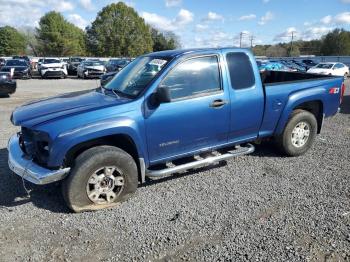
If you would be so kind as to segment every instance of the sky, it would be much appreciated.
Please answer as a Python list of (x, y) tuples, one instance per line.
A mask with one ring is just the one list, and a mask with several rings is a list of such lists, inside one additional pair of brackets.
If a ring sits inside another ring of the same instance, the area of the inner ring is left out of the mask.
[[(172, 31), (178, 35), (183, 48), (230, 46), (239, 46), (241, 34), (243, 47), (259, 44), (272, 44), (280, 42), (290, 42), (293, 34), (294, 40), (305, 40), (318, 39), (336, 27), (350, 30), (350, 0), (221, 0), (123, 0), (127, 5), (134, 8), (145, 21), (152, 26), (162, 31)], [(95, 19), (97, 14), (104, 6), (117, 1), (104, 0), (0, 0), (0, 26), (7, 25), (19, 28), (24, 27), (36, 27), (41, 16), (49, 11), (54, 10), (62, 13), (66, 19), (83, 29)]]

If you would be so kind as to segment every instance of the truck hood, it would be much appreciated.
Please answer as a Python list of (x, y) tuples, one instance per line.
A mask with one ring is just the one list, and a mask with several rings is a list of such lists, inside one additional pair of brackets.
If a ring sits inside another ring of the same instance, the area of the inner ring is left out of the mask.
[(28, 128), (60, 118), (85, 112), (99, 109), (111, 106), (115, 106), (127, 102), (131, 100), (124, 98), (119, 98), (106, 95), (96, 90), (89, 90), (87, 91), (82, 91), (65, 94), (47, 99), (36, 101), (26, 104), (18, 108), (12, 113), (11, 122), (15, 125), (28, 127)]

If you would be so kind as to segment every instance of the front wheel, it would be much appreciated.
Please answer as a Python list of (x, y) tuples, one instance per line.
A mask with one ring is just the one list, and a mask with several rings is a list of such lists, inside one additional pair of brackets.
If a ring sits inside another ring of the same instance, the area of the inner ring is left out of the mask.
[(314, 115), (308, 111), (302, 110), (295, 110), (291, 115), (287, 124), (282, 134), (277, 137), (277, 141), (278, 145), (282, 152), (289, 156), (298, 156), (304, 154), (312, 145), (315, 139), (317, 132), (317, 121)]
[(136, 191), (138, 184), (138, 175), (136, 163), (132, 157), (124, 151), (118, 148), (110, 146), (99, 146), (88, 150), (79, 155), (76, 160), (73, 168), (70, 174), (63, 182), (63, 196), (68, 206), (75, 212), (89, 211), (112, 207), (125, 200), (131, 196)]

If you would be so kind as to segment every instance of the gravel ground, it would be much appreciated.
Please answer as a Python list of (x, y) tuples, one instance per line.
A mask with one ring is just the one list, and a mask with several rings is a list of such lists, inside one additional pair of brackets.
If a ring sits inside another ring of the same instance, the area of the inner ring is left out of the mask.
[(128, 261), (132, 260), (169, 261), (185, 260), (286, 261), (350, 261), (350, 87), (347, 92), (341, 113), (326, 121), (323, 130), (312, 149), (304, 156), (293, 158), (280, 157), (269, 144), (259, 145), (254, 154), (227, 161), (226, 165), (200, 169), (196, 172), (150, 181), (138, 190), (135, 196), (115, 209), (79, 214), (70, 214), (62, 199), (59, 185), (38, 186), (28, 185), (31, 193), (28, 197), (22, 186), (22, 181), (12, 174), (7, 167), (7, 139), (18, 129), (10, 124), (9, 117), (14, 108), (30, 100), (66, 92), (97, 87), (96, 81), (71, 79), (59, 80), (18, 80), (18, 90), (11, 98), (0, 98), (0, 261)]

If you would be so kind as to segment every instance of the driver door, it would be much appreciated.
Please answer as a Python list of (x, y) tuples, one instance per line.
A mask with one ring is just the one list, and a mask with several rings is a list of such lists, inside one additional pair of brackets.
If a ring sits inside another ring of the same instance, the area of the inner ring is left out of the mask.
[(145, 122), (147, 133), (147, 141), (149, 157), (151, 164), (153, 164), (181, 156), (202, 149), (207, 149), (215, 145), (227, 142), (229, 126), (229, 111), (230, 107), (228, 95), (224, 92), (223, 88), (218, 55), (209, 55), (199, 57), (191, 58), (175, 66), (162, 81), (160, 85), (169, 88), (171, 96), (171, 102), (166, 103), (162, 103), (156, 108), (146, 117)]

